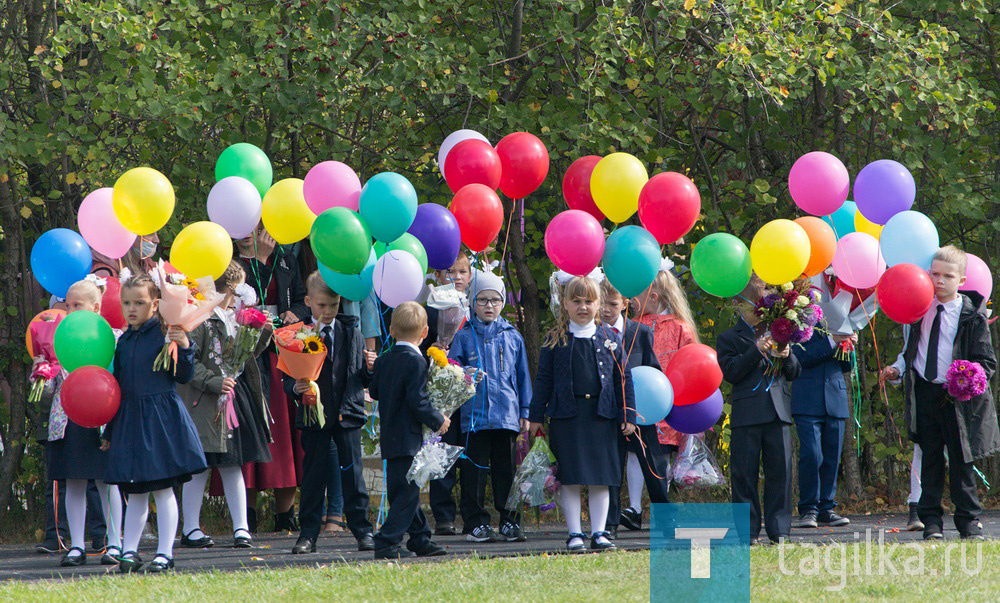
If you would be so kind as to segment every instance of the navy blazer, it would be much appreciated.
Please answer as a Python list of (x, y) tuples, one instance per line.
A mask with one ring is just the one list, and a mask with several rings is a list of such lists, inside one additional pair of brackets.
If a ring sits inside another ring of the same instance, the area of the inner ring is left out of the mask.
[(436, 432), (444, 422), (444, 416), (432, 407), (428, 397), (427, 385), (428, 363), (420, 353), (405, 345), (395, 344), (392, 349), (377, 359), (369, 389), (370, 396), (379, 402), (380, 436), (380, 446), (383, 459), (415, 456), (422, 443), (422, 424)]
[(641, 366), (649, 366), (663, 371), (655, 353), (653, 345), (653, 330), (648, 326), (630, 319), (626, 319), (623, 341), (624, 348), (623, 352), (626, 356), (628, 370)]
[(792, 424), (790, 397), (786, 383), (797, 378), (801, 371), (801, 366), (794, 352), (784, 359), (780, 376), (767, 376), (763, 373), (769, 365), (763, 354), (756, 348), (754, 330), (741, 318), (736, 325), (719, 335), (716, 346), (718, 361), (725, 380), (732, 384), (730, 425), (734, 428), (772, 422), (776, 418), (785, 423)]
[[(577, 412), (575, 396), (573, 392), (572, 347), (588, 340), (578, 339), (568, 332), (566, 344), (553, 347), (543, 346), (540, 355), (538, 368), (534, 383), (533, 395), (529, 410), (529, 421), (541, 423), (545, 416), (558, 419), (575, 417)], [(598, 365), (594, 368), (598, 371), (602, 387), (598, 403), (598, 415), (605, 418), (632, 423), (636, 421), (634, 395), (630, 371), (617, 368), (624, 366), (624, 346), (619, 344), (611, 329), (599, 326), (595, 334), (589, 341), (595, 346)]]
[(827, 416), (844, 420), (849, 417), (847, 388), (843, 373), (850, 370), (850, 363), (838, 361), (834, 357), (837, 348), (831, 344), (827, 335), (816, 330), (810, 340), (804, 343), (801, 347), (797, 346), (792, 350), (802, 366), (802, 372), (792, 385), (792, 415)]

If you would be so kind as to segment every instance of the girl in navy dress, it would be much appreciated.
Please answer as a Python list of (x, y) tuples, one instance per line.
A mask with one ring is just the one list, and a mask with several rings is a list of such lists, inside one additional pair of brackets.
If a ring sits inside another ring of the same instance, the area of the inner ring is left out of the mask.
[(195, 349), (182, 329), (173, 326), (166, 330), (166, 337), (178, 345), (176, 370), (152, 371), (154, 360), (164, 343), (164, 333), (157, 315), (159, 291), (149, 275), (136, 275), (123, 284), (121, 294), (123, 313), (130, 328), (119, 339), (114, 360), (114, 372), (121, 389), (121, 406), (104, 434), (105, 448), (110, 447), (105, 481), (118, 486), (129, 497), (125, 516), (124, 551), (119, 568), (121, 572), (133, 572), (143, 564), (136, 551), (147, 519), (149, 493), (153, 494), (157, 512), (158, 552), (147, 570), (158, 573), (173, 568), (173, 545), (178, 523), (178, 508), (173, 487), (189, 480), (191, 475), (207, 468), (204, 453), (191, 419), (176, 391), (175, 383), (186, 383), (192, 379)]
[(581, 525), (581, 485), (588, 485), (591, 532), (590, 548), (599, 551), (615, 549), (605, 530), (610, 498), (608, 486), (622, 484), (622, 470), (618, 447), (619, 432), (628, 436), (635, 431), (635, 408), (630, 372), (614, 370), (616, 366), (623, 365), (623, 349), (596, 324), (600, 303), (600, 289), (597, 281), (588, 277), (571, 277), (564, 274), (557, 281), (561, 300), (555, 326), (547, 333), (540, 357), (529, 414), (529, 433), (538, 433), (545, 416), (549, 418), (550, 445), (558, 464), (559, 500), (566, 518), (569, 535), (566, 546), (570, 552), (584, 551), (585, 545)]

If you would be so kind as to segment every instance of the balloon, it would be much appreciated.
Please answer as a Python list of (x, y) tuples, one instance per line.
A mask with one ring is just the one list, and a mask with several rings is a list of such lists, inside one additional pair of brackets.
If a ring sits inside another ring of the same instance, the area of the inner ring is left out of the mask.
[(718, 363), (715, 350), (704, 344), (693, 343), (680, 348), (671, 358), (667, 366), (665, 373), (673, 386), (675, 407), (693, 404), (705, 399), (718, 389), (722, 381), (722, 373)]
[(798, 224), (787, 219), (779, 219), (766, 223), (754, 236), (750, 248), (753, 270), (765, 283), (777, 285), (793, 281), (801, 276), (808, 265), (811, 255), (809, 234)]
[(855, 215), (857, 212), (856, 204), (852, 201), (845, 201), (841, 207), (831, 215), (822, 216), (822, 219), (831, 226), (838, 240), (848, 234), (855, 232)]
[(271, 164), (267, 156), (261, 149), (250, 143), (238, 143), (230, 146), (221, 153), (215, 165), (215, 177), (217, 181), (232, 176), (239, 176), (251, 182), (257, 189), (261, 196), (265, 196), (272, 185), (273, 174)]
[(993, 280), (989, 269), (985, 262), (977, 256), (972, 254), (967, 254), (966, 282), (961, 288), (962, 290), (975, 291), (981, 294), (984, 300), (989, 300), (990, 298), (993, 286)]
[(689, 434), (696, 434), (701, 433), (709, 429), (717, 423), (722, 414), (724, 401), (721, 391), (717, 389), (711, 396), (697, 403), (683, 406), (674, 405), (666, 420), (667, 424), (678, 432)]
[(914, 264), (928, 271), (934, 255), (940, 247), (939, 234), (933, 222), (923, 213), (915, 211), (904, 211), (893, 216), (884, 227), (880, 241), (880, 249), (887, 265), (892, 266), (905, 263)]
[(714, 233), (698, 241), (692, 253), (691, 260), (692, 275), (699, 287), (708, 293), (721, 297), (731, 297), (741, 293), (750, 280), (752, 263), (749, 250), (739, 238), (727, 233)]
[(174, 190), (169, 180), (161, 173), (149, 167), (140, 167), (126, 171), (114, 184), (112, 195), (112, 207), (117, 220), (126, 230), (141, 236), (153, 234), (164, 226), (173, 214), (175, 203)]
[(506, 136), (498, 142), (495, 149), (500, 159), (501, 169), (500, 189), (504, 194), (513, 199), (523, 198), (535, 191), (545, 179), (549, 168), (549, 155), (544, 143), (534, 135), (527, 132), (516, 132)]
[(418, 206), (414, 220), (408, 231), (420, 241), (424, 248), (427, 258), (428, 267), (437, 270), (446, 270), (452, 266), (456, 260), (460, 249), (461, 241), (461, 232), (455, 216), (446, 208), (440, 205), (432, 203), (426, 203)]
[(66, 314), (56, 329), (54, 339), (54, 347), (57, 359), (64, 369), (71, 373), (76, 369), (83, 366), (109, 367), (113, 359), (116, 345), (114, 333), (106, 320), (97, 313), (82, 310)]
[(344, 207), (334, 207), (321, 213), (313, 222), (310, 240), (311, 247), (319, 263), (336, 272), (349, 275), (360, 273), (366, 265), (372, 249), (372, 242), (370, 232), (365, 220), (355, 212)]
[(562, 184), (563, 195), (569, 208), (585, 211), (593, 216), (599, 221), (605, 219), (604, 215), (595, 203), (590, 187), (591, 175), (596, 165), (603, 158), (593, 155), (588, 155), (575, 160), (567, 170), (564, 176)]
[(854, 185), (854, 198), (858, 209), (867, 219), (876, 224), (886, 224), (890, 218), (900, 212), (908, 210), (912, 207), (916, 193), (914, 180), (910, 172), (901, 164), (895, 161), (882, 159), (868, 164), (857, 175)]
[(640, 425), (653, 425), (664, 419), (671, 410), (673, 403), (673, 390), (670, 382), (662, 371), (650, 366), (638, 366), (631, 369), (632, 380), (635, 397), (636, 409), (636, 423)]
[(359, 274), (342, 274), (329, 269), (321, 263), (318, 264), (318, 269), (323, 279), (333, 291), (350, 300), (361, 302), (371, 294), (372, 286), (372, 277), (377, 259), (374, 247), (369, 253), (369, 257), (364, 267)]
[(210, 275), (213, 280), (221, 277), (232, 261), (233, 247), (231, 238), (223, 227), (213, 222), (202, 221), (190, 224), (182, 229), (175, 239), (170, 251), (170, 263), (181, 272), (191, 279), (199, 279)]
[(92, 249), (112, 259), (119, 259), (129, 252), (137, 236), (123, 227), (114, 213), (112, 197), (113, 189), (109, 187), (104, 187), (92, 192), (86, 196), (82, 202), (78, 212), (77, 220), (80, 233)]
[[(605, 273), (611, 284), (626, 298), (637, 296), (649, 287), (657, 275), (661, 263), (660, 248), (655, 237), (647, 230), (639, 226), (629, 225), (617, 229), (608, 238), (605, 244), (602, 262)], [(577, 249), (584, 247), (582, 241), (577, 241)]]
[(386, 251), (393, 250), (398, 250), (407, 251), (417, 259), (421, 267), (422, 273), (426, 274), (428, 270), (428, 266), (427, 253), (419, 239), (408, 233), (404, 233), (402, 236), (388, 244)]
[(316, 217), (305, 202), (303, 192), (304, 180), (293, 178), (287, 178), (275, 183), (266, 193), (263, 198), (262, 219), (265, 228), (278, 244), (290, 244), (300, 241), (310, 234), (313, 222)]
[(495, 240), (503, 225), (503, 208), (499, 198), (493, 189), (483, 184), (469, 184), (456, 193), (449, 209), (454, 215), (460, 228), (461, 239), (472, 252), (481, 252)]
[[(44, 340), (47, 340), (50, 345), (55, 331), (59, 323), (66, 315), (65, 310), (57, 309), (48, 309), (40, 312), (35, 315), (29, 323), (25, 333), (25, 342), (28, 355), (33, 357), (42, 353), (42, 348), (48, 346)], [(33, 335), (33, 326), (36, 334), (42, 334), (39, 338), (38, 345), (40, 349), (36, 350), (35, 347), (34, 337), (39, 335)], [(46, 323), (43, 325), (34, 326), (37, 323)], [(47, 332), (47, 336), (41, 332)]]
[(617, 152), (604, 157), (595, 166), (591, 175), (590, 187), (593, 198), (598, 208), (612, 221), (618, 223), (624, 222), (637, 211), (639, 196), (643, 187), (649, 179), (645, 166), (635, 157), (627, 153)]
[(417, 210), (418, 203), (416, 191), (408, 179), (398, 173), (384, 172), (374, 176), (367, 181), (360, 194), (360, 214), (368, 225), (374, 238), (385, 242), (397, 240), (411, 226)]
[(471, 139), (479, 140), (488, 144), (490, 144), (489, 140), (483, 135), (476, 131), (468, 129), (462, 129), (451, 133), (444, 140), (439, 150), (437, 161), (438, 167), (443, 177), (446, 177), (444, 168), (448, 154), (459, 143)]
[(900, 263), (887, 269), (878, 282), (876, 289), (878, 306), (893, 321), (903, 324), (911, 324), (922, 318), (933, 304), (935, 293), (933, 282), (925, 269), (910, 263)]
[(327, 209), (334, 207), (345, 207), (354, 211), (359, 211), (359, 199), (362, 188), (359, 178), (353, 169), (340, 161), (324, 161), (312, 167), (304, 178), (303, 194), (307, 205), (314, 214), (318, 215)]
[(122, 309), (120, 296), (121, 288), (120, 279), (109, 276), (106, 280), (105, 291), (102, 297), (101, 304), (101, 315), (109, 324), (114, 329), (124, 330), (127, 325)]
[(93, 260), (91, 250), (84, 238), (76, 232), (65, 228), (56, 228), (43, 233), (34, 243), (31, 250), (30, 261), (32, 272), (43, 288), (58, 297), (65, 297), (67, 291), (71, 285), (85, 278), (90, 272)]
[(419, 262), (412, 254), (401, 250), (389, 250), (376, 262), (372, 276), (373, 289), (380, 300), (387, 305), (393, 308), (404, 302), (415, 300), (420, 293), (424, 285), (424, 277), (425, 273), (421, 271)]
[(544, 243), (547, 255), (556, 267), (575, 276), (585, 276), (595, 269), (601, 261), (605, 248), (605, 241), (602, 227), (594, 217), (581, 210), (566, 210), (556, 215), (547, 226), (544, 237)]
[(262, 201), (260, 193), (250, 181), (238, 176), (230, 176), (219, 181), (211, 188), (207, 201), (207, 210), (210, 221), (222, 226), (232, 239), (242, 239), (251, 235), (257, 227), (260, 221), (262, 213)]
[(61, 388), (61, 404), (68, 418), (76, 424), (86, 428), (97, 428), (110, 422), (116, 414), (120, 405), (120, 389), (114, 376), (104, 368), (96, 366), (86, 366), (72, 372), (64, 381)]
[(841, 207), (848, 197), (850, 186), (850, 176), (844, 164), (836, 157), (826, 152), (814, 151), (803, 155), (793, 164), (788, 177), (789, 192), (797, 206), (809, 214), (820, 216), (831, 214)]
[(854, 214), (854, 220), (855, 232), (862, 232), (868, 234), (878, 240), (880, 237), (883, 230), (884, 226), (872, 223), (859, 211)]
[(684, 175), (674, 172), (667, 172), (655, 175), (646, 182), (641, 191), (638, 200), (638, 209), (640, 220), (645, 228), (649, 230), (660, 244), (668, 244), (674, 242), (688, 233), (694, 225), (700, 215), (701, 203), (700, 193), (692, 181)]
[(474, 183), (482, 184), (495, 191), (500, 184), (502, 172), (502, 164), (496, 150), (489, 143), (476, 139), (471, 139), (460, 142), (449, 152), (445, 161), (446, 175), (446, 180), (451, 190), (456, 193), (466, 185)]
[(836, 237), (831, 227), (821, 219), (813, 216), (805, 216), (793, 221), (804, 229), (810, 241), (810, 259), (803, 273), (808, 277), (816, 276), (821, 273), (831, 264), (836, 248)]
[(878, 241), (868, 234), (856, 232), (846, 235), (839, 240), (832, 264), (837, 277), (846, 284), (859, 289), (874, 287), (886, 268), (886, 264), (879, 249)]

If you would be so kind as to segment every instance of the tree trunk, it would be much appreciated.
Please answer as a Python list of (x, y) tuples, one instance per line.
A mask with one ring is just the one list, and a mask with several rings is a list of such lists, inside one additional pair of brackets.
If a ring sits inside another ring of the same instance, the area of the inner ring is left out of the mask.
[[(521, 237), (519, 213), (523, 206), (523, 199), (515, 201), (504, 201), (505, 208), (512, 217), (508, 224), (507, 247), (514, 267), (518, 285), (518, 294), (514, 297), (520, 301), (523, 320), (519, 327), (525, 343), (531, 375), (535, 375), (540, 349), (540, 316), (539, 291), (527, 259), (524, 242)], [(519, 210), (512, 213), (511, 208)]]

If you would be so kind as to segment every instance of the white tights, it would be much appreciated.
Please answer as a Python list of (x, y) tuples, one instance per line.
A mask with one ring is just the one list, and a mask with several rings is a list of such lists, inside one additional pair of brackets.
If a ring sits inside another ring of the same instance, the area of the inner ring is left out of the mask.
[[(218, 468), (232, 519), (234, 533), (238, 531), (244, 531), (249, 534), (247, 521), (246, 490), (243, 476), (240, 466)], [(194, 475), (191, 480), (184, 484), (182, 494), (183, 522), (182, 533), (189, 537), (200, 538), (203, 534), (200, 529), (200, 513), (204, 498), (205, 489), (210, 475), (210, 469)]]
[[(157, 556), (172, 557), (173, 548), (178, 522), (178, 510), (176, 498), (172, 488), (166, 488), (152, 492), (156, 506), (158, 539)], [(148, 515), (148, 505), (149, 493), (141, 493), (128, 495), (128, 504), (125, 515), (124, 552), (137, 551), (141, 537)]]
[[(71, 547), (77, 547), (85, 550), (86, 541), (85, 532), (87, 505), (86, 495), (88, 480), (82, 479), (66, 479), (65, 503), (68, 524), (71, 540)], [(110, 486), (99, 480), (95, 480), (96, 486), (98, 490), (107, 527), (107, 547), (121, 548), (120, 526), (122, 519), (122, 510), (121, 499), (118, 487), (114, 485)]]
[(645, 479), (640, 465), (640, 461), (635, 453), (629, 452), (627, 456), (626, 473), (628, 485), (629, 507), (637, 511), (641, 511), (642, 507), (642, 492)]
[[(581, 507), (581, 485), (562, 485), (559, 492), (561, 505), (566, 519), (568, 531), (572, 533), (582, 533)], [(610, 501), (608, 486), (588, 486), (588, 492), (591, 528), (591, 533), (604, 532)]]

